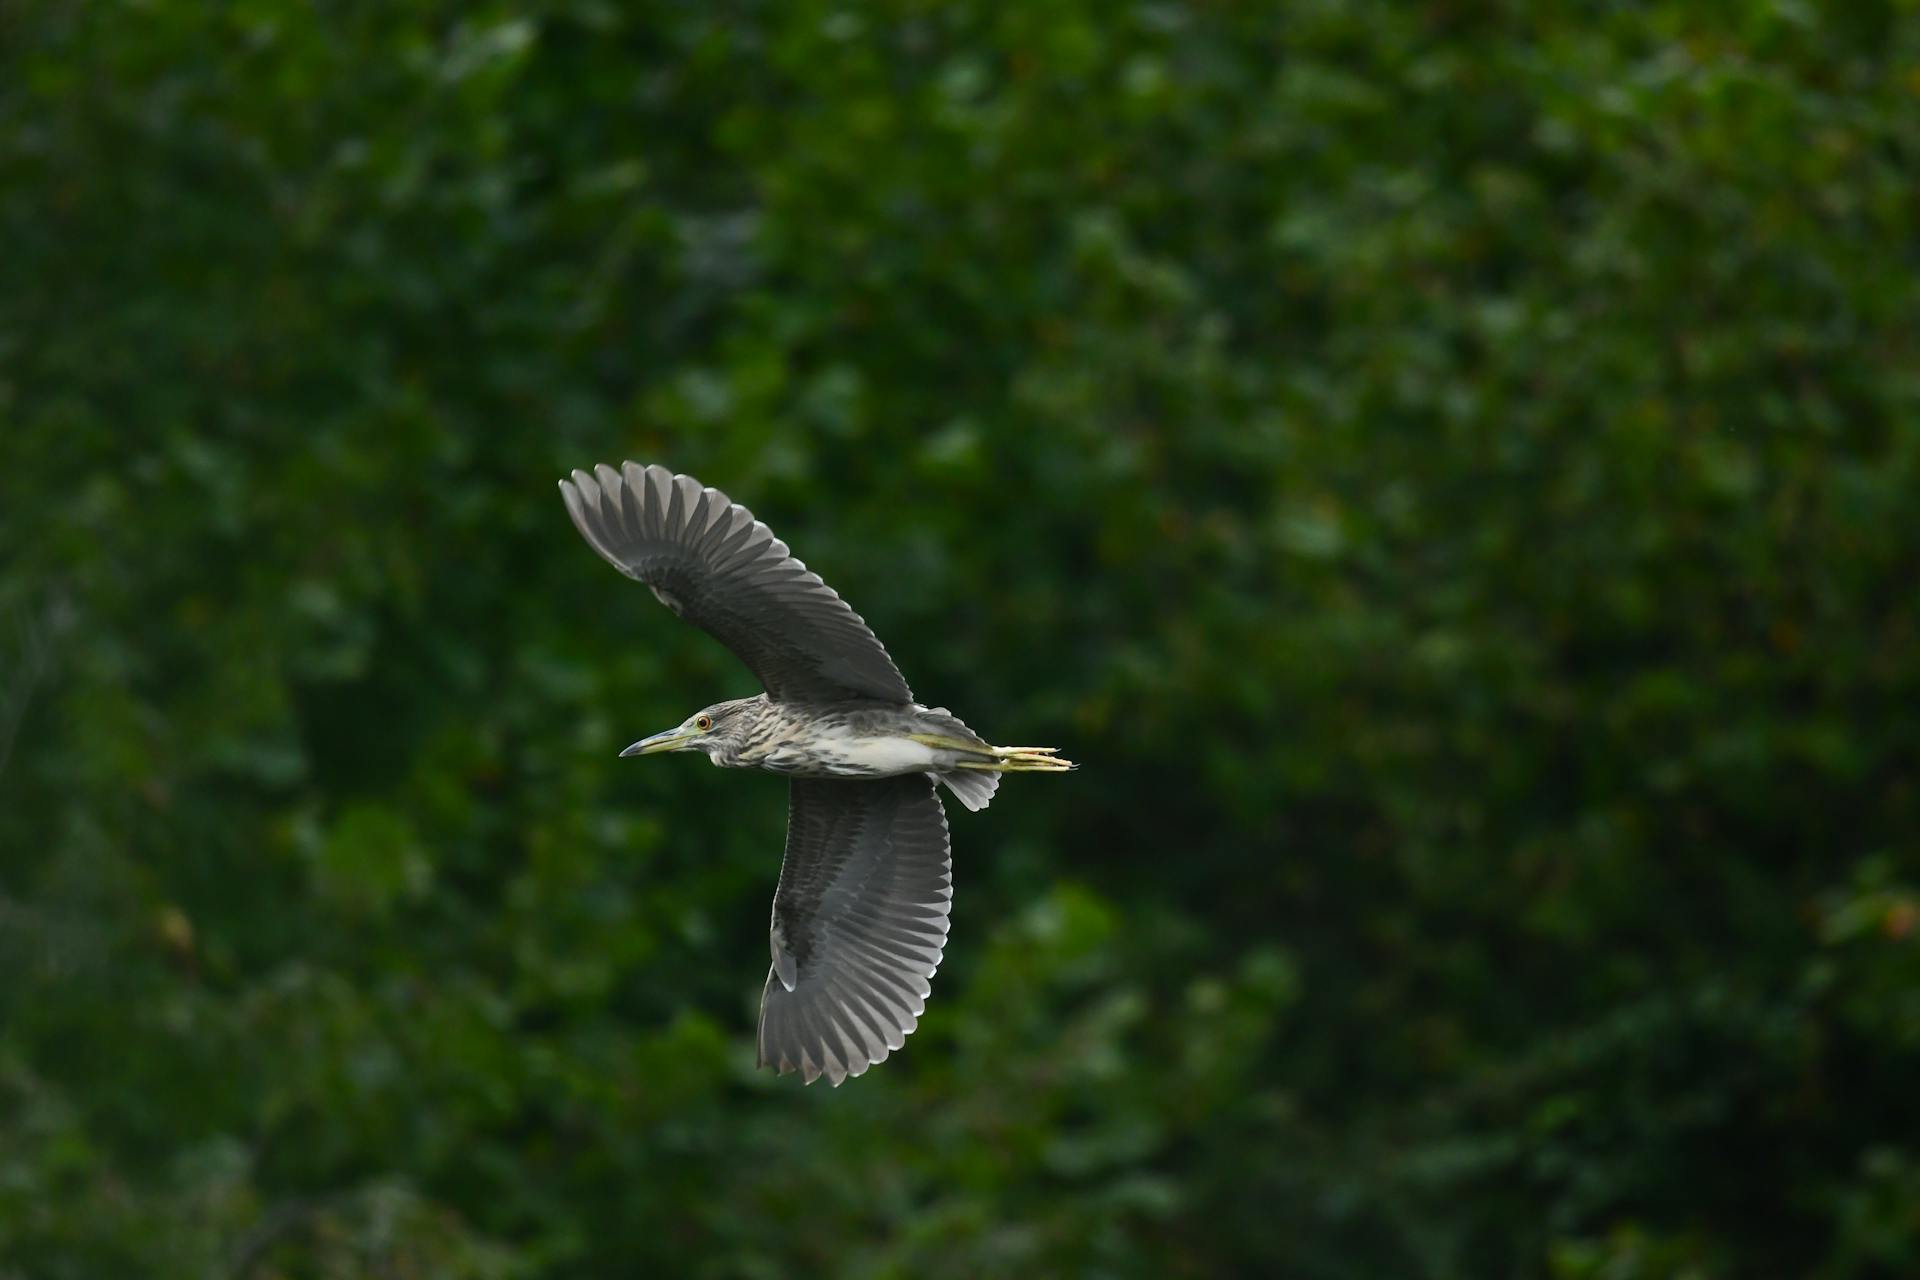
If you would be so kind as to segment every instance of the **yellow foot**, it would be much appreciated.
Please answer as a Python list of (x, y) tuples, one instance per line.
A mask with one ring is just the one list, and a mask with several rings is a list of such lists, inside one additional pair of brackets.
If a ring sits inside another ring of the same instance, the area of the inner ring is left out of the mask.
[(908, 734), (907, 738), (931, 747), (988, 758), (959, 761), (949, 767), (1000, 772), (1027, 771), (1067, 771), (1078, 767), (1074, 763), (1059, 758), (1055, 747), (1000, 747), (933, 734)]
[(987, 771), (1005, 772), (1028, 771), (1047, 771), (1062, 772), (1076, 769), (1077, 765), (1056, 755), (1054, 748), (1018, 748), (996, 747), (991, 749), (995, 758), (990, 761), (960, 761), (955, 767)]

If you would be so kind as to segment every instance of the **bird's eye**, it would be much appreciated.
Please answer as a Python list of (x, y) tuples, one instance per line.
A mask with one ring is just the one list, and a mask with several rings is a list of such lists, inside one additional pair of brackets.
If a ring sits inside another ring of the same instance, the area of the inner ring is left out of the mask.
[(702, 714), (696, 717), (695, 723), (696, 727), (699, 731), (704, 732), (711, 730), (713, 726), (713, 719), (708, 715)]

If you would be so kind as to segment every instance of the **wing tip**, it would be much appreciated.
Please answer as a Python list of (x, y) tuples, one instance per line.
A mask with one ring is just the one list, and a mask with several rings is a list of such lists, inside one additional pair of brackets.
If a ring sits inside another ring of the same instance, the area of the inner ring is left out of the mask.
[(824, 1077), (833, 1088), (858, 1077), (899, 1050), (918, 1027), (924, 1004), (892, 1031), (883, 1031), (872, 1015), (879, 1011), (870, 1008), (864, 1018), (842, 1001), (840, 1010), (827, 1013), (824, 1024), (798, 1025), (793, 1020), (799, 1010), (788, 1002), (799, 998), (777, 986), (777, 976), (769, 974), (756, 1046), (756, 1067), (773, 1070), (776, 1075), (799, 1074), (807, 1087)]

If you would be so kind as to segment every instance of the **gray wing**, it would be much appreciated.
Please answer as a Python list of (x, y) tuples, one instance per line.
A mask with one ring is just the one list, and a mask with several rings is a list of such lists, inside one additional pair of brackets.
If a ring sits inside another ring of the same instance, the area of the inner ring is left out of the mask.
[(577, 469), (559, 484), (573, 522), (593, 548), (623, 573), (644, 583), (675, 613), (713, 635), (751, 670), (776, 701), (834, 701), (859, 696), (904, 704), (914, 698), (896, 666), (864, 621), (745, 508), (687, 476), (627, 461), (620, 471), (600, 464), (592, 475)]
[(952, 892), (948, 828), (931, 776), (907, 775), (877, 780), (791, 779), (787, 848), (772, 914), (770, 940), (773, 957), (762, 1000), (758, 1048), (760, 1065), (801, 1072), (808, 1084), (824, 1073), (835, 1086), (882, 1060), (915, 1029), (944, 947)]

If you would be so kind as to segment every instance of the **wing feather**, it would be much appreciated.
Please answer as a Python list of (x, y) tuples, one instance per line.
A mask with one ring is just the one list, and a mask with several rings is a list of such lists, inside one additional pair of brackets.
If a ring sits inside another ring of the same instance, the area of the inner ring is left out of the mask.
[[(931, 776), (920, 774), (876, 780), (791, 779), (788, 845), (773, 909), (772, 942), (777, 958), (763, 992), (759, 1042), (759, 1062), (783, 1072), (798, 1070), (809, 1083), (823, 1074), (835, 1085), (882, 1060), (915, 1029), (944, 948), (952, 893), (948, 829)], [(795, 983), (790, 992), (780, 980), (781, 959), (791, 958)]]
[(627, 461), (619, 470), (601, 463), (591, 473), (578, 469), (559, 484), (573, 524), (595, 551), (626, 575), (644, 583), (681, 616), (710, 633), (738, 657), (777, 701), (832, 701), (861, 698), (900, 703), (914, 700), (898, 669), (863, 619), (746, 509), (690, 477)]

